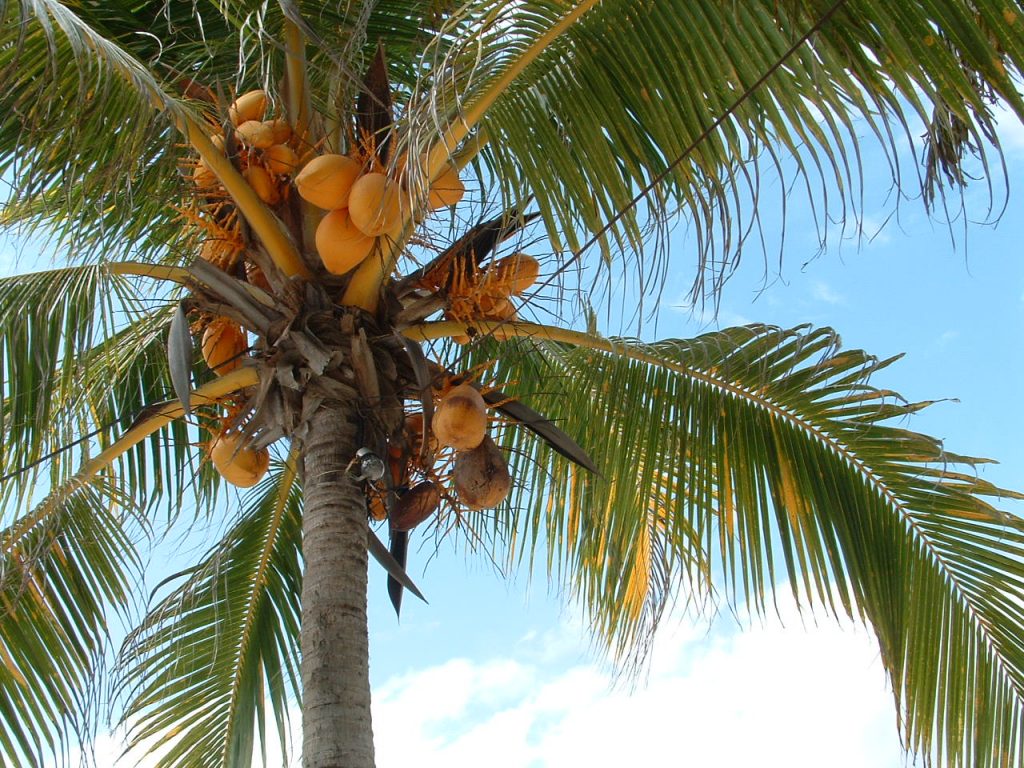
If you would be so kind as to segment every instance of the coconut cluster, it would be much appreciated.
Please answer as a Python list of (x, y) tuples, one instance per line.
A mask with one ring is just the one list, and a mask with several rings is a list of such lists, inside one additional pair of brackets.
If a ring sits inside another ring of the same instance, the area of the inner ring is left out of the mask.
[[(341, 276), (351, 271), (370, 255), (380, 238), (394, 239), (398, 237), (404, 220), (404, 201), (408, 199), (408, 191), (403, 187), (404, 163), (399, 162), (394, 178), (381, 170), (375, 156), (358, 150), (353, 156), (329, 153), (320, 155), (309, 161), (295, 178), (296, 190), (303, 199), (327, 212), (317, 227), (315, 238), (317, 251), (327, 271)], [(455, 168), (450, 165), (431, 186), (428, 205), (432, 209), (454, 205), (460, 200), (465, 190)]]
[[(287, 121), (269, 114), (269, 99), (263, 90), (253, 90), (238, 96), (228, 107), (229, 135), (218, 126), (211, 128), (210, 141), (222, 154), (228, 151), (228, 135), (232, 136), (232, 161), (261, 200), (272, 207), (282, 204), (289, 194), (292, 176), (300, 165), (298, 138)], [(237, 213), (220, 181), (204, 159), (195, 162), (191, 177), (196, 189), (197, 209), (188, 213), (197, 227), (207, 234), (200, 247), (199, 257), (222, 270), (236, 274), (242, 259), (246, 278), (252, 284), (270, 292), (271, 287), (258, 265), (244, 258), (246, 247)], [(213, 430), (213, 437), (204, 445), (209, 460), (226, 481), (239, 487), (251, 487), (261, 479), (269, 466), (269, 450), (250, 448), (244, 435), (233, 426), (234, 419), (226, 417)], [(249, 350), (248, 338), (244, 328), (230, 318), (205, 314), (192, 327), (200, 335), (202, 356), (208, 367), (217, 375), (225, 375), (243, 365)]]
[(389, 446), (392, 486), (401, 490), (389, 515), (384, 500), (383, 486), (372, 489), (369, 495), (369, 513), (374, 520), (389, 519), (392, 530), (408, 531), (436, 513), (443, 499), (458, 500), (459, 505), (474, 510), (496, 507), (511, 491), (511, 475), (503, 453), (490, 436), (487, 405), (479, 390), (468, 382), (449, 387), (436, 400), (430, 431), (424, 436), (424, 415), (420, 410), (407, 415), (401, 439)]
[[(252, 90), (238, 97), (230, 106), (228, 112), (238, 150), (237, 161), (243, 175), (264, 204), (275, 206), (281, 203), (287, 193), (290, 178), (301, 164), (296, 148), (297, 140), (289, 123), (282, 118), (267, 119), (268, 97), (263, 90)], [(201, 190), (216, 191), (221, 184), (213, 171), (201, 158), (196, 165), (192, 179)], [(223, 153), (226, 149), (225, 135), (218, 128), (208, 138)]]
[[(473, 320), (489, 320), (501, 322), (511, 322), (519, 319), (512, 298), (527, 291), (536, 281), (539, 275), (539, 262), (533, 257), (525, 253), (515, 253), (492, 261), (467, 275), (457, 274), (453, 283), (446, 272), (428, 272), (419, 283), (419, 287), (432, 292), (438, 291), (448, 282), (445, 319), (467, 323)], [(462, 335), (453, 337), (454, 342), (464, 344), (469, 342), (469, 336)]]

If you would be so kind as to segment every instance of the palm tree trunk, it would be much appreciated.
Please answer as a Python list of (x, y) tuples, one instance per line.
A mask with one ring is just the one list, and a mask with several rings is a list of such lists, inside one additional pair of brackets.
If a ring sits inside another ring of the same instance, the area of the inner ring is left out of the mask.
[(356, 414), (345, 404), (322, 405), (311, 419), (303, 453), (304, 479), (303, 547), (305, 566), (302, 591), (301, 672), (303, 687), (303, 768), (373, 768), (374, 760), (370, 705), (367, 616), (367, 517), (363, 493), (346, 469), (357, 448)]

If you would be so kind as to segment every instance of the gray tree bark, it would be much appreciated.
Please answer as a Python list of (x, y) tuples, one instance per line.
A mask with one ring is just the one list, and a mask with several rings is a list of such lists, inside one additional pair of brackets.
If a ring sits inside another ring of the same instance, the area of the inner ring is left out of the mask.
[(301, 673), (303, 688), (303, 768), (374, 768), (368, 663), (367, 596), (367, 518), (364, 496), (346, 468), (357, 450), (355, 413), (343, 404), (324, 405), (313, 415), (303, 449), (304, 487), (303, 549), (305, 565), (302, 590)]

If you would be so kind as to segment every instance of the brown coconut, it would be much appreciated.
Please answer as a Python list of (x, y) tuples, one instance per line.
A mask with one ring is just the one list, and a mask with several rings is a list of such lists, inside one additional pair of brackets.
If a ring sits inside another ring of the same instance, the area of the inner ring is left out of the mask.
[(348, 202), (349, 213), (354, 224), (366, 235), (375, 236), (394, 232), (401, 223), (401, 194), (399, 185), (382, 173), (372, 172), (359, 177), (352, 186)]
[(216, 469), (227, 481), (236, 486), (244, 488), (250, 487), (258, 483), (268, 469), (270, 461), (269, 451), (265, 448), (256, 451), (242, 445), (242, 436), (237, 433), (221, 432), (208, 445), (209, 456)]
[(274, 132), (269, 124), (256, 120), (250, 120), (243, 123), (236, 128), (236, 134), (243, 144), (260, 149), (265, 149), (271, 147), (276, 143), (274, 139)]
[(511, 479), (507, 463), (502, 452), (490, 437), (485, 437), (478, 447), (472, 450), (457, 453), (453, 471), (453, 484), (461, 502), (471, 509), (477, 510), (493, 507), (500, 503), (509, 495), (511, 488)]
[(408, 531), (428, 518), (436, 511), (440, 503), (441, 495), (440, 488), (433, 482), (428, 480), (419, 483), (399, 497), (395, 505), (391, 520), (392, 528), (397, 531)]
[(465, 192), (465, 187), (459, 176), (458, 169), (451, 165), (447, 165), (441, 174), (429, 187), (428, 207), (431, 211), (456, 205), (462, 198)]
[(238, 126), (248, 121), (262, 121), (265, 114), (268, 102), (266, 93), (262, 90), (252, 90), (238, 97), (229, 107), (229, 116), (233, 125)]
[(435, 411), (432, 422), (432, 430), (440, 445), (461, 450), (469, 450), (477, 447), (486, 436), (487, 422), (486, 405), (479, 391), (469, 384), (463, 384), (453, 388), (442, 398)]
[(359, 163), (347, 156), (335, 154), (325, 154), (314, 158), (306, 164), (295, 178), (295, 185), (301, 197), (314, 205), (325, 210), (343, 208), (348, 205), (350, 192), (362, 169)]
[(347, 209), (342, 208), (328, 212), (321, 221), (316, 230), (315, 238), (317, 250), (326, 269), (333, 274), (342, 275), (350, 271), (367, 257), (372, 252), (376, 239), (366, 235), (353, 225)]
[(248, 347), (246, 335), (239, 325), (228, 318), (218, 317), (209, 323), (203, 335), (201, 346), (204, 359), (209, 367), (218, 375), (224, 375), (236, 369), (242, 365), (242, 359)]

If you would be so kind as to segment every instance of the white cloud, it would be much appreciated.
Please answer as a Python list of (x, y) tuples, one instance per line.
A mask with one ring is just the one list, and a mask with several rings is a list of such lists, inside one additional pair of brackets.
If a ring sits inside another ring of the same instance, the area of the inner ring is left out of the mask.
[(994, 113), (998, 135), (1003, 148), (1007, 153), (1016, 155), (1024, 152), (1024, 125), (1021, 121), (1004, 103), (1000, 102), (995, 106)]
[(841, 305), (846, 303), (845, 297), (838, 293), (823, 281), (818, 280), (812, 283), (811, 290), (813, 298), (831, 305)]
[(608, 674), (587, 663), (547, 674), (531, 663), (512, 660), (491, 660), (475, 664), (461, 660), (394, 679), (377, 691), (374, 718), (379, 768), (396, 768), (414, 763), (420, 768), (474, 768), (479, 765), (542, 768), (547, 766), (708, 765), (724, 768), (764, 765), (858, 767), (902, 766), (892, 702), (872, 641), (864, 631), (827, 622), (805, 629), (790, 608), (786, 628), (773, 622), (744, 631), (706, 634), (692, 623), (663, 636), (656, 645), (650, 677), (633, 691), (610, 687)]
[[(817, 626), (799, 616), (782, 588), (778, 595), (784, 626), (774, 618), (740, 631), (723, 619), (711, 629), (693, 621), (666, 622), (655, 644), (649, 675), (634, 687), (614, 686), (608, 672), (594, 663), (577, 663), (580, 642), (570, 649), (564, 639), (572, 634), (580, 639), (581, 626), (571, 624), (511, 641), (508, 652), (517, 658), (458, 659), (392, 677), (375, 689), (373, 715), (378, 768), (478, 768), (533, 768), (712, 765), (718, 768), (747, 768), (757, 765), (815, 768), (826, 762), (831, 768), (896, 768), (905, 764), (896, 733), (894, 709), (872, 638), (861, 628), (822, 618)], [(100, 765), (113, 765), (119, 746), (107, 737), (96, 753)], [(268, 751), (269, 765), (282, 765), (273, 742)], [(293, 738), (298, 746), (298, 712), (292, 718)], [(152, 765), (152, 761), (123, 760), (120, 765)], [(299, 766), (298, 750), (289, 765)]]

